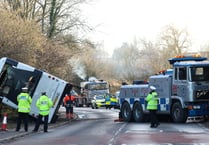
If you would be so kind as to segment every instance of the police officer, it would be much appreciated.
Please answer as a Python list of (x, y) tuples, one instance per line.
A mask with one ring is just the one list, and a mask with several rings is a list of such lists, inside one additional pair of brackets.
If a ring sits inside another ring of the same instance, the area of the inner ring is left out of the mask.
[(110, 110), (110, 103), (111, 105), (110, 97), (108, 93), (106, 93), (105, 98), (105, 105), (107, 110), (109, 108)]
[(39, 113), (38, 118), (36, 122), (35, 127), (33, 131), (36, 132), (37, 132), (42, 121), (42, 118), (44, 118), (44, 132), (48, 132), (48, 118), (50, 110), (50, 109), (53, 105), (52, 101), (46, 94), (46, 92), (42, 92), (42, 94), (38, 100), (37, 99), (36, 105), (39, 109)]
[(151, 124), (150, 126), (151, 128), (155, 128), (158, 127), (159, 123), (157, 119), (157, 115), (156, 114), (158, 106), (158, 95), (156, 91), (156, 88), (154, 86), (150, 86), (150, 92), (147, 96), (146, 98), (147, 104), (147, 110), (149, 110), (150, 114), (150, 120)]
[(18, 108), (18, 117), (17, 122), (16, 131), (19, 131), (21, 126), (21, 123), (23, 120), (24, 124), (24, 128), (27, 133), (28, 129), (28, 118), (30, 110), (30, 106), (32, 102), (32, 98), (31, 97), (28, 93), (28, 88), (24, 87), (23, 89), (22, 87), (22, 92), (17, 96)]
[(117, 103), (117, 100), (115, 96), (111, 96), (110, 101), (110, 108), (112, 108), (113, 107), (114, 109)]

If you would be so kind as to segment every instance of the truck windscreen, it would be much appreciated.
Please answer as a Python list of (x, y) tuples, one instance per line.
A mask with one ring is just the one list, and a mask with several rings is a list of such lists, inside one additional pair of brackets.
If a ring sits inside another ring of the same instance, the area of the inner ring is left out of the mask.
[(93, 84), (89, 84), (89, 89), (92, 90), (104, 90), (108, 89), (108, 84), (106, 83), (97, 83)]
[(191, 72), (190, 70), (191, 74), (191, 79), (189, 80), (194, 81), (209, 81), (209, 66), (202, 66), (200, 67), (192, 67), (190, 68)]

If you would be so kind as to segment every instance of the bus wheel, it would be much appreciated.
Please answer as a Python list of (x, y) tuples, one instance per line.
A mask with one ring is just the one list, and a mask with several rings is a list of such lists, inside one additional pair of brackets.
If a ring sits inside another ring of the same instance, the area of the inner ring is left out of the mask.
[(121, 108), (121, 115), (124, 121), (129, 122), (131, 121), (131, 118), (132, 114), (130, 106), (127, 102), (124, 102)]
[(171, 114), (173, 122), (178, 123), (185, 123), (187, 118), (187, 111), (184, 109), (182, 107), (180, 103), (181, 102), (176, 102), (172, 105), (172, 109)]
[(137, 101), (134, 105), (133, 110), (133, 118), (135, 122), (142, 122), (144, 118), (143, 114), (143, 110), (141, 104), (138, 102)]

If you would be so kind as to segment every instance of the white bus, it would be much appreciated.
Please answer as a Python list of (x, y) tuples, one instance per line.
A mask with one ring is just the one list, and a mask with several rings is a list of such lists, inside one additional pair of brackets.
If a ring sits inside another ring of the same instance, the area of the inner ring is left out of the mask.
[(30, 115), (34, 117), (38, 116), (38, 109), (35, 104), (37, 100), (40, 96), (42, 92), (46, 92), (47, 95), (52, 99), (53, 103), (53, 108), (51, 108), (49, 116), (49, 122), (55, 122), (57, 119), (57, 113), (62, 102), (63, 98), (65, 94), (69, 93), (72, 88), (71, 84), (63, 80), (45, 72), (28, 65), (9, 58), (4, 57), (0, 59), (0, 101), (5, 104), (13, 108), (17, 109), (17, 95), (21, 92), (23, 87), (28, 87), (29, 93), (32, 97), (32, 101)]

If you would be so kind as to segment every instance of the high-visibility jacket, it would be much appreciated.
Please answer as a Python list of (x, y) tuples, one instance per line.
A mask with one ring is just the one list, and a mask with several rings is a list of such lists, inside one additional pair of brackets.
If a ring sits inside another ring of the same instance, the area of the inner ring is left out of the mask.
[(114, 97), (112, 97), (110, 98), (111, 104), (112, 105), (116, 105), (117, 101), (118, 100)]
[(158, 96), (157, 92), (153, 91), (154, 92), (150, 92), (147, 96), (146, 98), (147, 104), (147, 109), (150, 110), (157, 110), (158, 106)]
[(21, 93), (17, 96), (18, 108), (18, 112), (27, 113), (31, 112), (30, 111), (30, 106), (32, 102), (32, 99), (28, 93), (23, 92)]
[(106, 105), (110, 105), (111, 103), (110, 98), (111, 97), (107, 96), (105, 98), (105, 103)]
[(73, 101), (75, 101), (75, 97), (71, 95), (72, 96), (66, 95), (63, 100), (64, 104), (64, 106), (68, 107), (72, 107), (73, 105)]
[(45, 95), (41, 95), (43, 96), (39, 96), (41, 97), (37, 100), (36, 105), (39, 109), (39, 114), (45, 116), (49, 114), (50, 110), (50, 109), (53, 105), (53, 103), (51, 99), (47, 96)]

